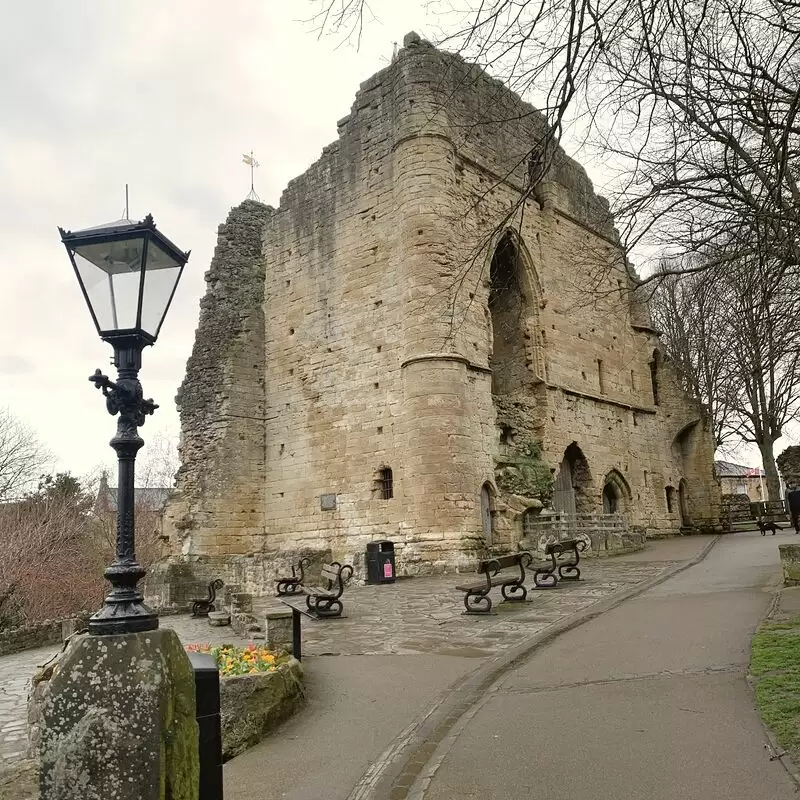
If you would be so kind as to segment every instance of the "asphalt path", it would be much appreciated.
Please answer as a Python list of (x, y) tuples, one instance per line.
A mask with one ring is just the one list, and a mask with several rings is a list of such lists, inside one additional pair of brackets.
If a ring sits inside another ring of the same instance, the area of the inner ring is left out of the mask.
[(407, 797), (441, 800), (499, 797), (511, 800), (544, 796), (551, 800), (639, 800), (751, 800), (756, 797), (784, 800), (797, 797), (797, 788), (779, 760), (772, 760), (746, 677), (751, 636), (769, 607), (780, 574), (777, 543), (794, 540), (794, 534), (762, 537), (756, 532), (724, 536), (703, 561), (644, 593), (562, 635), (500, 678), (477, 704), (466, 712), (431, 756), (427, 768), (407, 793)]

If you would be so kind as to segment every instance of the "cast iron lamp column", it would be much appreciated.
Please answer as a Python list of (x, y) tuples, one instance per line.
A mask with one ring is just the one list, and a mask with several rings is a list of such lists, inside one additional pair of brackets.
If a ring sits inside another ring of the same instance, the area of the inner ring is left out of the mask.
[(101, 338), (112, 345), (118, 376), (115, 383), (98, 370), (89, 379), (105, 395), (108, 413), (119, 416), (116, 435), (109, 443), (118, 455), (116, 558), (104, 573), (112, 588), (101, 609), (89, 620), (89, 633), (100, 635), (131, 633), (157, 629), (158, 616), (146, 606), (137, 585), (146, 573), (135, 558), (135, 461), (137, 453), (144, 443), (137, 430), (158, 406), (144, 398), (138, 376), (143, 348), (155, 342), (189, 254), (180, 251), (156, 229), (152, 216), (138, 223), (124, 220), (73, 233), (59, 229), (80, 285)]

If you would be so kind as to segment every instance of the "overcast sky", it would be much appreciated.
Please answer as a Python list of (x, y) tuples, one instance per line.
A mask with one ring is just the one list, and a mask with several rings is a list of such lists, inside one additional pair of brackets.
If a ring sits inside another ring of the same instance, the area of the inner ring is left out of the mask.
[(283, 187), (318, 158), (323, 146), (336, 139), (336, 121), (347, 113), (360, 83), (389, 62), (393, 47), (411, 29), (425, 35), (436, 22), (425, 16), (424, 0), (374, 3), (381, 19), (368, 25), (360, 49), (341, 45), (339, 37), (318, 38), (306, 19), (312, 7), (307, 0), (168, 0), (111, 3), (98, 0), (5, 0), (0, 40), (0, 236), (0, 403), (33, 429), (56, 457), (52, 468), (82, 474), (114, 459), (107, 444), (115, 425), (87, 377), (99, 366), (109, 375), (111, 348), (98, 339), (57, 232), (57, 225), (74, 230), (120, 218), (124, 207), (124, 184), (129, 182), (132, 219), (152, 212), (160, 229), (191, 257), (156, 346), (145, 351), (141, 377), (146, 394), (162, 406), (141, 431), (146, 440), (160, 430), (176, 437), (179, 423), (173, 400), (191, 350), (200, 300), (220, 221), (249, 192), (249, 173), (240, 156), (252, 148), (261, 164), (255, 186), (263, 201), (277, 206)]
[(138, 0), (133, 4), (93, 0), (4, 0), (0, 44), (0, 259), (3, 283), (0, 292), (0, 403), (35, 430), (57, 459), (53, 467), (81, 474), (115, 458), (107, 444), (116, 426), (87, 377), (98, 367), (113, 376), (110, 347), (98, 339), (56, 228), (77, 229), (120, 218), (124, 207), (124, 184), (129, 182), (132, 219), (152, 212), (161, 231), (192, 254), (156, 347), (145, 350), (141, 375), (145, 393), (162, 406), (141, 430), (145, 441), (157, 431), (178, 432), (174, 399), (193, 341), (204, 277), (212, 255), (218, 225), (249, 191), (249, 172), (241, 157), (252, 148), (261, 164), (255, 186), (263, 201), (277, 206), (283, 186), (318, 158), (323, 147), (336, 139), (336, 121), (347, 113), (360, 83), (389, 62), (394, 44), (410, 29), (425, 30), (421, 2), (388, 3), (357, 51), (334, 38), (318, 39), (306, 19), (312, 6), (304, 0), (239, 0), (222, 4), (213, 0)]

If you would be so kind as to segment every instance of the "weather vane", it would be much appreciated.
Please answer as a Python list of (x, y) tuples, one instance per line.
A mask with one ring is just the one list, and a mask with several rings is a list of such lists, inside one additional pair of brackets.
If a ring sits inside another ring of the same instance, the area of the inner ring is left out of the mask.
[(254, 157), (252, 149), (249, 154), (243, 154), (243, 162), (250, 167), (251, 179), (251, 186), (250, 191), (246, 198), (247, 199), (261, 202), (261, 199), (254, 189), (254, 169), (260, 166), (259, 162)]

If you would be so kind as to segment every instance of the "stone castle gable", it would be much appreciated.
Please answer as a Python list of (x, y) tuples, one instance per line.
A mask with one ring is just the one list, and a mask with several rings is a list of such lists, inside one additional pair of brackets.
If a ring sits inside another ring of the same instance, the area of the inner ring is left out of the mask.
[(606, 201), (596, 195), (584, 170), (560, 150), (532, 198), (519, 202), (530, 169), (526, 156), (545, 131), (543, 116), (481, 70), (410, 35), (392, 64), (361, 85), (350, 114), (338, 123), (339, 137), (304, 174), (288, 184), (277, 210), (249, 200), (233, 210), (220, 230), (192, 356), (178, 398), (182, 421), (181, 470), (166, 521), (173, 555), (235, 571), (237, 582), (263, 588), (276, 569), (303, 550), (359, 561), (369, 540), (387, 538), (396, 542), (399, 571), (409, 572), (466, 567), (486, 548), (515, 548), (529, 516), (544, 505), (575, 514), (618, 512), (653, 536), (715, 518), (719, 492), (713, 474), (713, 446), (703, 409), (679, 389), (627, 267)]

